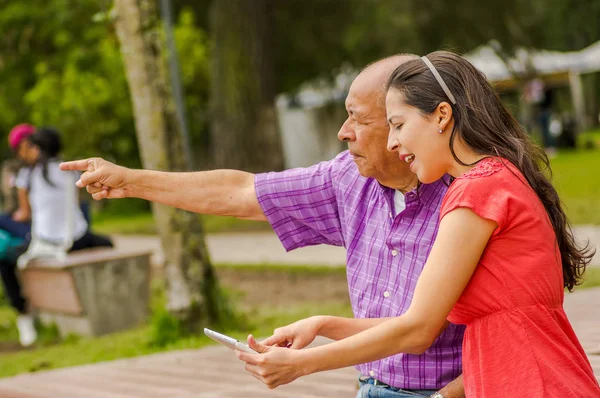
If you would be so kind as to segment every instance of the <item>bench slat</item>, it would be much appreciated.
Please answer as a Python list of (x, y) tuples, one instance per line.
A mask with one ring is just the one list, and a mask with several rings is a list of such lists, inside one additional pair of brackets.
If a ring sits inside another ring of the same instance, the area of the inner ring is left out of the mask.
[(146, 250), (119, 250), (112, 248), (92, 248), (76, 251), (68, 254), (65, 261), (59, 261), (55, 259), (36, 259), (31, 261), (27, 267), (29, 269), (36, 269), (40, 268), (47, 269), (63, 269), (76, 266), (93, 264), (119, 260), (135, 257), (148, 256), (152, 256), (152, 251)]

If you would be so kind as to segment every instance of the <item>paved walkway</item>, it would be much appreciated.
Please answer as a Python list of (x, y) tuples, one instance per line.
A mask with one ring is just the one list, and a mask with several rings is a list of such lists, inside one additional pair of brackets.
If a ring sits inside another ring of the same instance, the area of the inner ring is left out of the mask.
[[(344, 248), (322, 245), (302, 248), (286, 253), (274, 232), (265, 232), (241, 233), (227, 233), (208, 235), (206, 240), (213, 263), (227, 263), (238, 264), (259, 263), (317, 265), (345, 265), (345, 252)], [(114, 236), (117, 247), (153, 250), (153, 264), (160, 265), (165, 261), (158, 236), (122, 236)], [(574, 230), (577, 239), (581, 242), (589, 241), (591, 245), (597, 247), (598, 253), (591, 264), (600, 267), (600, 226), (577, 226)]]
[(221, 346), (213, 346), (203, 349), (171, 352), (86, 366), (63, 369), (35, 374), (28, 374), (0, 380), (0, 398), (33, 398), (50, 397), (73, 398), (215, 398), (243, 397), (247, 398), (292, 397), (304, 398), (317, 397), (354, 397), (357, 372), (352, 368), (312, 375), (275, 390), (270, 390), (245, 371), (243, 365), (230, 350)]
[[(0, 380), (0, 398), (43, 398), (50, 397), (73, 398), (211, 398), (260, 398), (279, 397), (314, 398), (318, 397), (337, 398), (354, 397), (356, 373), (353, 368), (349, 368), (312, 375), (275, 390), (269, 390), (249, 375), (231, 351), (221, 346), (214, 346), (203, 349), (178, 351), (91, 365), (23, 375)], [(589, 357), (598, 380), (600, 380), (600, 317), (590, 315), (597, 314), (600, 301), (600, 287), (566, 295), (565, 309)]]
[[(338, 266), (345, 264), (345, 248), (322, 245), (301, 248), (287, 253), (281, 244), (274, 232), (267, 231), (265, 232), (239, 233), (226, 233), (207, 235), (206, 241), (213, 264), (214, 263), (248, 264), (253, 263), (287, 264), (306, 265), (312, 264)], [(160, 240), (157, 236), (117, 235), (112, 237), (118, 247), (125, 249), (145, 249), (153, 251), (152, 263), (157, 267), (164, 263), (164, 255), (162, 251)]]

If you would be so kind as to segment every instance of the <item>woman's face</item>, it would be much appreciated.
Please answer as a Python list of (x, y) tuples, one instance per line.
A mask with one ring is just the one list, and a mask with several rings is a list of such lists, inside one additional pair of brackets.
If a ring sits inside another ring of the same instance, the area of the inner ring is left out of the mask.
[[(419, 180), (424, 183), (431, 183), (436, 181), (446, 174), (452, 163), (449, 145), (450, 125), (447, 118), (439, 112), (440, 105), (432, 115), (424, 115), (418, 108), (408, 105), (404, 101), (403, 94), (391, 88), (386, 95), (386, 109), (389, 126), (388, 145), (388, 150), (397, 152), (401, 160), (408, 163), (411, 171), (416, 174)], [(438, 133), (441, 128), (444, 133)]]
[(38, 147), (32, 143), (28, 139), (24, 139), (19, 145), (17, 149), (17, 156), (27, 164), (32, 165), (36, 163), (40, 155), (40, 151)]

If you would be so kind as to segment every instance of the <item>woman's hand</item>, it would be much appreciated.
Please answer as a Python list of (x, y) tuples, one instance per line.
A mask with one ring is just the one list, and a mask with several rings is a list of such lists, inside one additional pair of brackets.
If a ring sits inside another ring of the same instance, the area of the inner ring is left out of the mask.
[(273, 346), (273, 345), (295, 349), (301, 349), (313, 342), (317, 335), (320, 327), (320, 319), (323, 317), (313, 316), (293, 323), (286, 326), (275, 329), (273, 335), (263, 341), (262, 340), (262, 345), (269, 346)]
[(281, 385), (288, 384), (296, 379), (309, 373), (302, 365), (302, 351), (292, 349), (273, 346), (266, 346), (257, 342), (251, 334), (247, 339), (249, 347), (256, 351), (256, 355), (236, 350), (236, 354), (240, 360), (246, 362), (245, 369), (253, 375), (257, 379), (264, 383), (268, 388), (273, 389)]

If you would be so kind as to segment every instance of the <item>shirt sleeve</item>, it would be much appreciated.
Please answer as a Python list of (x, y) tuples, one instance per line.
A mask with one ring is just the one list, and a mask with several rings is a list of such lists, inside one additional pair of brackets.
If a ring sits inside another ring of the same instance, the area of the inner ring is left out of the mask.
[(469, 208), (479, 216), (496, 222), (499, 226), (494, 233), (496, 233), (503, 229), (507, 222), (510, 203), (514, 199), (514, 195), (506, 178), (507, 169), (505, 169), (490, 175), (472, 178), (460, 179), (454, 181), (450, 187), (442, 203), (440, 214), (440, 219), (450, 212), (458, 208)]
[(15, 187), (19, 189), (24, 189), (29, 190), (30, 180), (30, 176), (31, 170), (27, 167), (22, 167), (18, 170), (17, 175), (15, 181)]
[(306, 168), (300, 168), (277, 172), (257, 174), (255, 178), (255, 188), (258, 201), (269, 222), (287, 251), (306, 246), (324, 244), (343, 246), (344, 242), (339, 212), (339, 206), (336, 193), (337, 158)]

